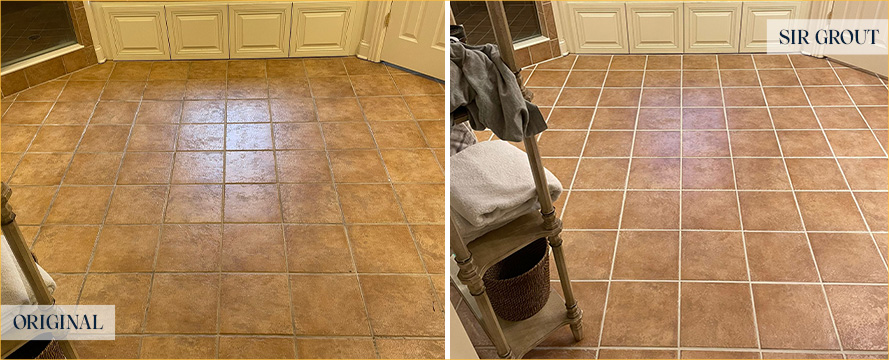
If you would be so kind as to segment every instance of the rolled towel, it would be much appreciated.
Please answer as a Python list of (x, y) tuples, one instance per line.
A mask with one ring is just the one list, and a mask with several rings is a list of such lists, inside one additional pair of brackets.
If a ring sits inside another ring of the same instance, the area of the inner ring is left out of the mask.
[[(2, 273), (2, 295), (2, 305), (32, 305), (37, 303), (36, 297), (28, 282), (23, 269), (19, 265), (14, 256), (5, 236), (2, 236), (2, 254), (0, 254)], [(38, 265), (38, 269), (51, 294), (56, 290), (56, 283), (44, 269)]]
[[(488, 141), (471, 146), (451, 157), (451, 171), (450, 182), (452, 214), (460, 216), (454, 218), (462, 236), (473, 235), (483, 229), (487, 232), (539, 207), (534, 180), (526, 153), (504, 141)], [(555, 201), (561, 194), (562, 186), (558, 179), (549, 171), (544, 169), (551, 198)], [(464, 241), (469, 242), (485, 232), (470, 238), (464, 237)]]

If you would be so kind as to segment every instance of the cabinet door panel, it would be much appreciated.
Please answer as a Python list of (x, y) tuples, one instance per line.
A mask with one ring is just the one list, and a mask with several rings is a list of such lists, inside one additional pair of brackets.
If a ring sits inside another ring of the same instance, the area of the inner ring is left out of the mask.
[(250, 4), (229, 4), (230, 40), (230, 58), (250, 58), (287, 57), (289, 53), (291, 13), (292, 3), (254, 3)]
[(100, 5), (99, 11), (101, 15), (110, 49), (110, 57), (115, 60), (162, 60), (171, 59), (168, 45), (164, 11), (164, 6), (160, 4), (136, 4), (106, 3)]
[(711, 52), (724, 53), (739, 52), (739, 34), (741, 6), (741, 2), (714, 2), (712, 3), (685, 3), (685, 51), (692, 53), (707, 53)]
[(570, 2), (567, 7), (572, 36), (571, 40), (574, 51), (578, 53), (628, 53), (628, 48), (625, 3), (617, 3)]
[(768, 20), (773, 19), (784, 19), (788, 20), (797, 18), (800, 8), (800, 2), (771, 2), (753, 3), (745, 2), (743, 6), (743, 12), (741, 30), (741, 44), (740, 51), (745, 52), (766, 52), (768, 44), (767, 33)]
[(229, 57), (228, 44), (227, 5), (201, 4), (177, 4), (166, 4), (167, 23), (171, 50), (171, 59), (224, 59)]
[(360, 31), (361, 24), (357, 24), (362, 5), (357, 2), (295, 2), (293, 8), (293, 28), (291, 33), (290, 56), (334, 56), (351, 55), (355, 53), (359, 35), (356, 31)]
[(627, 3), (627, 11), (630, 49), (630, 53), (679, 53), (683, 51), (683, 7), (682, 3)]

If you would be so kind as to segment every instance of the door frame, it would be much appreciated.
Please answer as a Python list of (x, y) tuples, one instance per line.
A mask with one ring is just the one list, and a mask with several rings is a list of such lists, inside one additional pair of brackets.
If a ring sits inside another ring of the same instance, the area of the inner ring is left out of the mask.
[(387, 20), (391, 12), (392, 6), (392, 1), (370, 1), (367, 5), (365, 26), (357, 51), (356, 56), (362, 59), (374, 62), (380, 62), (383, 47), (383, 43), (388, 25)]

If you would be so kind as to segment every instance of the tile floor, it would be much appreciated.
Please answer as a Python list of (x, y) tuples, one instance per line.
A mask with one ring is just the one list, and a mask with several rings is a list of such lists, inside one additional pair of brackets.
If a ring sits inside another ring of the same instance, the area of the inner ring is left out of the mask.
[(40, 261), (59, 283), (58, 304), (116, 304), (117, 341), (78, 342), (77, 348), (85, 358), (171, 358), (443, 357), (444, 341), (444, 177), (444, 93), (442, 84), (389, 67), (353, 58), (164, 62), (106, 62), (2, 100), (2, 178), (11, 184), (19, 222)]
[[(556, 203), (566, 229), (563, 233), (573, 287), (584, 313), (585, 340), (575, 344), (567, 328), (560, 330), (527, 357), (633, 358), (887, 358), (887, 94), (886, 81), (818, 58), (782, 55), (570, 56), (528, 67), (523, 76), (548, 118), (549, 128), (538, 140), (545, 164), (569, 190)], [(482, 356), (497, 356), (478, 326), (467, 325)], [(479, 139), (490, 139), (490, 133), (480, 132)], [(458, 312), (468, 315), (464, 304)]]

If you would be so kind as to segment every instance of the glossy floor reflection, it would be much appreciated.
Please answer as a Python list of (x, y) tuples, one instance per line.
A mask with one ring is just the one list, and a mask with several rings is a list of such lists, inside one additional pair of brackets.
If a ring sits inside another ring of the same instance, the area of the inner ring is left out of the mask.
[(117, 340), (76, 343), (85, 358), (255, 357), (395, 358), (442, 357), (444, 345), (444, 89), (442, 84), (380, 64), (349, 58), (223, 61), (106, 62), (2, 99), (2, 178), (13, 186), (12, 204), (41, 264), (59, 282), (58, 304), (116, 304)]

